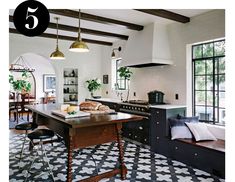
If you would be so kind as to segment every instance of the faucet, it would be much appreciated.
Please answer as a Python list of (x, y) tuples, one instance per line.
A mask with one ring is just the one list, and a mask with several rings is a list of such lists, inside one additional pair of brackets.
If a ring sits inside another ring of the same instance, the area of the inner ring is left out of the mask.
[(117, 96), (119, 97), (119, 95), (122, 102), (123, 100), (123, 93), (121, 92), (117, 92)]

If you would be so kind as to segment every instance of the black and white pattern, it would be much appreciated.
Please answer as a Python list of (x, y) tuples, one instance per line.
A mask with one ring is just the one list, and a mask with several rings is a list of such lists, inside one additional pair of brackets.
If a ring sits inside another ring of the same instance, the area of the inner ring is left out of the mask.
[[(148, 149), (140, 147), (130, 142), (124, 141), (124, 160), (128, 170), (127, 179), (122, 181), (118, 175), (110, 179), (103, 179), (102, 182), (143, 182), (148, 181), (181, 182), (224, 182), (224, 180), (203, 171), (193, 168), (182, 163), (165, 157), (165, 156), (153, 153)], [(73, 165), (72, 169), (73, 173), (73, 182), (75, 182), (96, 174), (96, 165), (97, 165), (98, 172), (101, 173), (108, 171), (118, 165), (118, 152), (117, 143), (114, 142), (87, 148), (75, 151), (73, 155)], [(26, 175), (26, 170), (29, 166), (33, 153), (28, 152), (28, 143), (26, 146), (24, 152), (24, 157), (21, 163), (19, 163), (19, 159), (15, 159), (15, 155), (20, 151), (22, 142), (20, 139), (21, 135), (16, 135), (10, 138), (9, 161), (9, 178), (10, 182), (23, 182)], [(50, 164), (53, 169), (53, 173), (56, 181), (66, 181), (66, 171), (67, 151), (63, 143), (54, 143), (53, 146), (50, 144), (45, 145)], [(53, 181), (47, 172), (41, 175), (37, 174), (29, 174), (29, 181)], [(45, 168), (41, 162), (36, 161), (31, 170), (41, 172)], [(96, 163), (92, 160), (92, 156), (95, 159)], [(23, 170), (18, 169), (20, 165)]]

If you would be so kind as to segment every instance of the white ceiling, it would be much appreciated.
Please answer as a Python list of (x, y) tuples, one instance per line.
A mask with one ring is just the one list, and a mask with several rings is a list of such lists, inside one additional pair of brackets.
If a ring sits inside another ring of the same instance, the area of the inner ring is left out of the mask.
[[(136, 24), (145, 26), (146, 25), (153, 22), (158, 23), (165, 24), (169, 24), (175, 22), (175, 21), (170, 20), (151, 15), (134, 10), (130, 9), (82, 9), (81, 12), (87, 13), (95, 15), (118, 20)], [(126, 35), (130, 34), (133, 30), (126, 29), (125, 27), (97, 23), (89, 21), (81, 20), (81, 27), (85, 28), (98, 30), (108, 32), (121, 34)], [(166, 10), (171, 11), (191, 18), (192, 17), (211, 11), (211, 9), (168, 9)], [(56, 16), (60, 17), (59, 24), (63, 24), (73, 26), (78, 26), (78, 19), (61, 16), (51, 14), (50, 18), (50, 22), (55, 22), (54, 17)], [(86, 34), (81, 34), (82, 38), (99, 40), (104, 41), (110, 42), (114, 42), (118, 40), (117, 38), (109, 37), (98, 36)], [(77, 33), (59, 30), (60, 35), (72, 36), (76, 37)], [(49, 33), (56, 34), (56, 30), (48, 28), (45, 33)], [(10, 28), (15, 28), (13, 23), (9, 23)], [(13, 15), (14, 10), (10, 10), (10, 15)]]

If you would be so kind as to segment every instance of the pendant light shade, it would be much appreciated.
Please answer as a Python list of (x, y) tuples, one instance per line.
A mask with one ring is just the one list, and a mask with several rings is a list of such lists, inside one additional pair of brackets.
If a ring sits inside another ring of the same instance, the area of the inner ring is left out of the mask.
[(81, 39), (80, 32), (81, 32), (80, 27), (80, 20), (81, 16), (80, 18), (81, 14), (80, 9), (79, 10), (79, 19), (78, 32), (78, 36), (76, 41), (72, 43), (69, 49), (70, 51), (75, 52), (89, 52), (89, 49), (85, 42), (84, 43)]
[(57, 22), (57, 35), (56, 50), (50, 55), (50, 59), (56, 60), (60, 60), (65, 59), (65, 57), (63, 53), (59, 50), (58, 43), (58, 22), (59, 18), (57, 17), (55, 17), (55, 19)]

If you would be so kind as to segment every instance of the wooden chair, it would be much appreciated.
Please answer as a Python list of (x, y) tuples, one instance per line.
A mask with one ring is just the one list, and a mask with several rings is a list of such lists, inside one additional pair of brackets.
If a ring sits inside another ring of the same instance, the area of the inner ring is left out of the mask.
[(16, 110), (15, 108), (16, 115), (16, 117), (17, 115), (16, 120), (18, 124), (18, 120), (20, 116), (23, 120), (23, 114), (26, 113), (27, 115), (27, 121), (29, 121), (29, 116), (31, 112), (31, 111), (27, 109), (23, 106), (31, 104), (30, 103), (30, 97), (29, 93), (23, 93), (25, 94), (19, 93), (17, 93), (16, 98), (15, 106)]
[[(16, 109), (15, 104), (16, 103), (13, 103), (9, 102), (9, 121), (11, 118), (12, 112), (13, 112), (13, 115), (14, 113), (14, 122), (16, 119), (16, 112), (14, 112), (13, 111), (14, 111)], [(15, 97), (15, 92), (11, 92), (10, 90), (9, 95), (9, 100), (13, 99), (14, 101)]]

